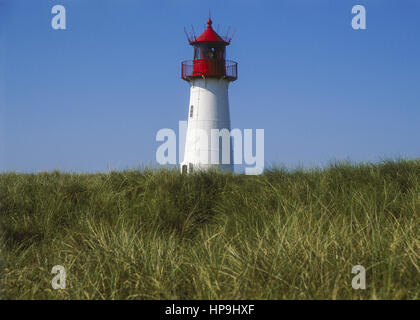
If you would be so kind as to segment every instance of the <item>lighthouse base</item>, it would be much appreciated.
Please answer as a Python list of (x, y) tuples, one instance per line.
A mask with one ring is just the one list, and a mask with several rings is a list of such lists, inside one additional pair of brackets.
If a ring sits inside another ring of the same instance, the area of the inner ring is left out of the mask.
[(213, 171), (229, 172), (233, 172), (233, 165), (229, 164), (230, 165), (218, 165), (220, 164), (214, 165), (210, 164), (210, 165), (201, 164), (185, 163), (181, 163), (180, 167), (181, 171), (183, 174), (195, 172), (206, 171), (210, 170)]

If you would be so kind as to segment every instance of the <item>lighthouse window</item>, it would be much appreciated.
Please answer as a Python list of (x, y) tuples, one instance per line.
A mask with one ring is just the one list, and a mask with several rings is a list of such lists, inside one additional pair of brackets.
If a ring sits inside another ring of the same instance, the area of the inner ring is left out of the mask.
[(215, 57), (215, 50), (214, 48), (210, 48), (209, 53), (208, 55), (210, 59), (214, 59)]
[(194, 47), (194, 59), (225, 59), (225, 47), (223, 46), (210, 46), (205, 44), (201, 44)]
[(200, 52), (200, 59), (204, 59), (208, 58), (208, 47), (206, 46), (202, 46)]
[(216, 48), (216, 55), (217, 59), (225, 59), (225, 48), (223, 47), (219, 47), (221, 48)]
[(194, 59), (200, 59), (200, 48), (196, 46), (194, 48)]
[(191, 105), (190, 110), (190, 118), (194, 117), (193, 116), (193, 105)]

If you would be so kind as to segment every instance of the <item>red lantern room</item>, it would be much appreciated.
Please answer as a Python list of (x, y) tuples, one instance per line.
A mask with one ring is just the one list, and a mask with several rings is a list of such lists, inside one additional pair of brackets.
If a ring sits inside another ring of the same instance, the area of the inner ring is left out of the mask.
[(194, 56), (193, 60), (182, 61), (182, 79), (189, 81), (197, 77), (204, 78), (212, 77), (213, 78), (223, 78), (229, 81), (235, 81), (237, 78), (237, 62), (231, 61), (225, 59), (226, 53), (226, 48), (230, 43), (231, 39), (223, 38), (214, 31), (212, 27), (212, 21), (209, 17), (206, 30), (197, 38), (193, 37), (187, 35), (189, 42), (194, 48)]

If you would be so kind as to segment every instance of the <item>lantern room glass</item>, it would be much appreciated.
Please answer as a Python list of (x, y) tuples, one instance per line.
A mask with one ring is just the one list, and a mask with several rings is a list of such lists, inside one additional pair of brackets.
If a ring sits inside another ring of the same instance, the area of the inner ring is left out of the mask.
[(194, 46), (194, 60), (203, 59), (211, 59), (224, 60), (225, 58), (226, 53), (225, 46), (219, 46), (208, 44), (200, 44)]

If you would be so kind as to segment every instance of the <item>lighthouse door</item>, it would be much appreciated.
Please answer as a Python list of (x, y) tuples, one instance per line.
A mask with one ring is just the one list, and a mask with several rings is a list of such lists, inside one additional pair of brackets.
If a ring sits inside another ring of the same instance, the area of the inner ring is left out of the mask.
[(186, 174), (188, 172), (188, 168), (187, 165), (183, 164), (185, 165), (182, 165), (182, 169), (181, 173), (184, 174)]

